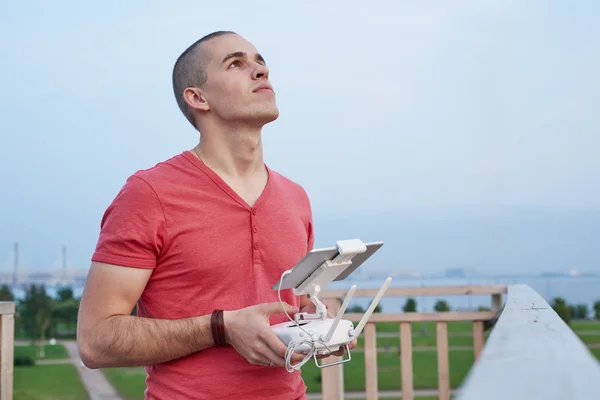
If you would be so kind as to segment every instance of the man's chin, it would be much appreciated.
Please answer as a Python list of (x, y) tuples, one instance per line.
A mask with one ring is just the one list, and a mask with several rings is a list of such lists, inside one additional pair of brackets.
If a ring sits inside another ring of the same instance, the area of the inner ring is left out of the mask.
[(279, 116), (279, 112), (277, 111), (276, 111), (267, 116), (268, 121), (267, 123), (273, 122), (273, 121), (277, 120)]
[(276, 108), (268, 110), (264, 110), (260, 112), (255, 114), (254, 119), (265, 125), (274, 121), (278, 119), (279, 115), (279, 110)]

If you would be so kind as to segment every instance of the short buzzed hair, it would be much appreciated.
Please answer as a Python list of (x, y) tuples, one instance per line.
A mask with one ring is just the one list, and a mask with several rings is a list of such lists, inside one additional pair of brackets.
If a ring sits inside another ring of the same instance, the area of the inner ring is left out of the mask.
[(215, 31), (201, 38), (188, 47), (178, 58), (174, 65), (172, 79), (174, 94), (179, 108), (190, 123), (195, 126), (194, 118), (190, 109), (183, 96), (184, 90), (189, 87), (200, 87), (207, 81), (206, 66), (206, 60), (202, 59), (200, 44), (213, 38), (227, 34), (236, 34), (235, 32), (229, 31)]

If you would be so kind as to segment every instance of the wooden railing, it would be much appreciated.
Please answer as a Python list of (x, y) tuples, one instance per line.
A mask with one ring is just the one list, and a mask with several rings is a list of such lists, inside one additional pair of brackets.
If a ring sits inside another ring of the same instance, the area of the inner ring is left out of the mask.
[(14, 324), (15, 304), (12, 302), (0, 302), (0, 400), (13, 400), (13, 374), (14, 352)]
[(509, 285), (506, 304), (487, 340), (485, 347), (477, 363), (472, 367), (457, 394), (457, 400), (504, 400), (539, 399), (556, 400), (560, 399), (595, 400), (600, 399), (600, 364), (581, 340), (542, 297), (527, 285)]
[[(436, 322), (438, 366), (438, 388), (440, 393), (439, 400), (450, 400), (450, 389), (448, 349), (448, 334), (447, 323), (451, 321), (473, 321), (474, 354), (477, 359), (484, 349), (484, 323), (491, 321), (499, 314), (502, 307), (502, 295), (507, 292), (507, 285), (490, 285), (484, 286), (413, 287), (399, 288), (388, 288), (385, 297), (435, 297), (459, 295), (492, 295), (492, 311), (480, 311), (416, 313), (373, 313), (364, 329), (365, 387), (367, 400), (378, 400), (378, 378), (376, 328), (376, 322), (395, 322), (399, 323), (401, 378), (403, 400), (413, 400), (412, 333), (411, 324), (417, 322), (432, 321)], [(344, 400), (343, 369), (346, 363), (322, 369), (322, 398), (328, 400)], [(323, 292), (320, 297), (330, 310), (335, 314), (340, 307), (342, 300), (347, 294), (347, 290), (329, 290)], [(355, 291), (353, 298), (374, 298), (378, 289), (360, 289)], [(357, 324), (362, 318), (362, 314), (348, 313), (343, 317)], [(342, 357), (332, 357), (328, 362), (339, 360)]]

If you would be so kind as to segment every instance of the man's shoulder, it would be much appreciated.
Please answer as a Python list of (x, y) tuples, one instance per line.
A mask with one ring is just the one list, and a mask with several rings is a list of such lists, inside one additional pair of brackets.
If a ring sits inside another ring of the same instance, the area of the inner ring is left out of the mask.
[(185, 169), (187, 161), (185, 159), (185, 152), (173, 156), (167, 159), (158, 162), (152, 166), (146, 168), (140, 169), (136, 171), (128, 177), (128, 181), (137, 180), (144, 181), (148, 186), (153, 187), (159, 186), (162, 184), (172, 181), (175, 176), (182, 173)]
[(173, 182), (177, 182), (180, 176), (185, 173), (187, 165), (184, 154), (180, 153), (162, 161), (160, 161), (149, 167), (143, 169), (139, 169), (127, 176), (116, 198), (122, 202), (126, 199), (133, 201), (148, 201), (152, 199), (162, 198), (161, 194)]

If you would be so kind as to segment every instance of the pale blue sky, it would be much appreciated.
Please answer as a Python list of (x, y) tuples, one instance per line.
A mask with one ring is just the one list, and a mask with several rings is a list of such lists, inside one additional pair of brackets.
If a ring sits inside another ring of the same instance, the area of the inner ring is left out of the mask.
[[(303, 185), (311, 197), (317, 225), (317, 244), (326, 246), (349, 235), (385, 241), (405, 254), (400, 266), (431, 272), (447, 266), (466, 265), (482, 271), (579, 268), (600, 271), (600, 251), (594, 243), (600, 233), (600, 55), (598, 49), (600, 6), (596, 1), (475, 1), (339, 2), (256, 2), (141, 1), (63, 2), (21, 1), (3, 5), (0, 12), (0, 107), (2, 207), (0, 211), (0, 268), (10, 267), (12, 242), (20, 241), (24, 267), (60, 266), (60, 245), (68, 243), (71, 265), (86, 268), (96, 240), (102, 214), (128, 175), (194, 146), (198, 137), (176, 107), (171, 88), (171, 70), (176, 57), (194, 40), (214, 30), (235, 30), (253, 42), (268, 61), (282, 117), (264, 129), (266, 160), (270, 166)], [(341, 216), (364, 216), (346, 230), (332, 220)]]

